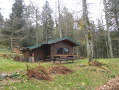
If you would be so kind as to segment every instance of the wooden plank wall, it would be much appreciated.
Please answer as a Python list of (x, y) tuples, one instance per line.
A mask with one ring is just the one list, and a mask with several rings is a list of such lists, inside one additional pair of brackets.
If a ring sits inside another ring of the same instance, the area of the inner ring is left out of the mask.
[(58, 42), (51, 45), (51, 59), (52, 57), (53, 59), (54, 55), (57, 55), (57, 48), (68, 48), (69, 50), (69, 55), (72, 55), (73, 53), (73, 46), (69, 44), (64, 41), (60, 41), (62, 42)]

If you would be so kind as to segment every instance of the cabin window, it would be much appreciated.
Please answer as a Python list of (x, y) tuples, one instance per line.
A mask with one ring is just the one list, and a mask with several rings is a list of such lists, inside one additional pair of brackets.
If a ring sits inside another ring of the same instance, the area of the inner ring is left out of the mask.
[(69, 54), (69, 49), (68, 48), (64, 48), (64, 54)]
[(63, 54), (63, 48), (58, 48), (57, 50), (57, 54)]

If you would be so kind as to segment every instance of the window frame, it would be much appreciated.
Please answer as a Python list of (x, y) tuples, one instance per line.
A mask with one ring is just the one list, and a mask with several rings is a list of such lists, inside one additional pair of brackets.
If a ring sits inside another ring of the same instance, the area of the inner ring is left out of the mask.
[[(63, 55), (64, 53), (63, 48), (57, 48), (57, 54), (59, 55)], [(60, 53), (58, 53), (58, 49), (62, 49), (62, 54)]]
[[(57, 48), (57, 55), (68, 55), (69, 53), (69, 48), (63, 47), (65, 48), (62, 48)], [(60, 53), (58, 53), (58, 49), (62, 49), (62, 54)], [(66, 48), (67, 50), (68, 48), (68, 54), (67, 52), (66, 54), (64, 49)]]
[[(64, 50), (63, 51), (64, 55), (68, 55), (69, 53), (69, 48), (67, 48), (66, 47), (62, 49)], [(66, 48), (67, 49), (68, 49), (68, 54), (67, 52), (66, 54), (64, 49)]]

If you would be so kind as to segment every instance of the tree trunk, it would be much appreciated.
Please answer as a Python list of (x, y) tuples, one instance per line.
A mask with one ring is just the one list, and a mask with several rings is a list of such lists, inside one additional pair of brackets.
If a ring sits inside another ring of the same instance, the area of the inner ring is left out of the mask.
[(107, 58), (109, 58), (109, 52), (108, 49), (109, 51), (108, 47), (109, 49), (107, 39), (105, 35), (105, 43), (107, 51), (106, 54), (107, 52)]
[(89, 58), (89, 62), (93, 61), (93, 49), (92, 38), (89, 24), (90, 24), (88, 17), (88, 13), (87, 8), (86, 0), (82, 0), (83, 10), (83, 17), (85, 24), (85, 30), (86, 28), (85, 32), (86, 40), (87, 51), (87, 55)]
[(60, 9), (59, 0), (58, 1), (58, 9), (59, 19), (59, 23), (58, 28), (60, 32), (59, 35), (60, 33), (60, 38), (62, 38), (62, 34), (61, 25), (61, 16)]
[(111, 40), (109, 27), (108, 18), (108, 14), (107, 7), (106, 0), (103, 0), (103, 2), (105, 10), (105, 14), (106, 24), (107, 32), (108, 42), (109, 50), (109, 54), (110, 58), (113, 58), (112, 45)]
[(93, 60), (93, 48), (92, 39), (89, 39), (89, 45), (90, 49), (89, 58), (89, 62), (92, 62)]
[(11, 50), (12, 52), (13, 44), (13, 31), (14, 21), (12, 22), (11, 33), (11, 41), (10, 39)]
[(36, 34), (36, 46), (38, 43), (38, 17), (37, 13), (38, 15), (38, 11), (39, 10), (35, 9), (36, 21), (35, 20), (36, 24), (36, 28), (35, 26)]
[(86, 33), (86, 50), (87, 48), (86, 52), (87, 50), (86, 54), (88, 57), (90, 52), (89, 48), (89, 44), (88, 35)]
[(79, 57), (79, 47), (77, 45), (77, 60)]
[(11, 36), (11, 42), (10, 40), (11, 44), (11, 50), (12, 52), (13, 44), (13, 38)]
[(88, 14), (87, 9), (86, 0), (82, 0), (83, 13), (83, 19), (85, 23), (84, 22), (85, 26), (85, 31), (86, 43), (86, 55), (89, 56), (89, 47), (88, 34), (88, 29), (89, 27), (87, 21), (88, 23)]
[(119, 26), (118, 19), (117, 12), (114, 12), (114, 15), (117, 27), (118, 35), (119, 33)]
[(36, 46), (38, 43), (38, 32), (37, 27), (35, 28), (36, 34)]
[[(98, 58), (98, 52), (97, 41), (94, 41), (95, 45), (95, 51), (94, 49), (95, 53), (95, 58)], [(93, 38), (97, 38), (96, 29), (95, 30), (95, 37)]]

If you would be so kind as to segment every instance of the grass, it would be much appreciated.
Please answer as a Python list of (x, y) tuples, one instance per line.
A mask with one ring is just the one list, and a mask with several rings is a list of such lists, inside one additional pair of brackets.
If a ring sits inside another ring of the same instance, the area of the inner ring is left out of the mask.
[[(0, 82), (0, 87), (2, 87), (2, 89), (9, 90), (9, 89), (30, 90), (85, 90), (85, 89), (89, 90), (93, 90), (97, 87), (104, 84), (110, 79), (111, 79), (113, 75), (119, 75), (119, 58), (115, 58), (111, 59), (98, 59), (99, 61), (104, 63), (108, 65), (108, 70), (112, 73), (110, 73), (105, 70), (101, 68), (92, 66), (80, 67), (79, 64), (87, 64), (88, 66), (88, 61), (87, 59), (83, 60), (75, 60), (74, 63), (65, 64), (61, 64), (73, 70), (74, 72), (72, 74), (62, 75), (56, 75), (52, 76), (53, 80), (54, 81), (47, 82), (49, 81), (34, 80), (36, 79), (27, 80), (26, 76), (24, 76), (19, 80), (14, 81), (12, 80), (8, 80), (4, 83), (3, 84), (4, 80)], [(0, 73), (14, 71), (25, 71), (26, 69), (26, 64), (27, 64), (31, 67), (35, 67), (39, 64), (37, 63), (30, 63), (20, 62), (16, 62), (11, 59), (12, 60), (8, 60), (6, 59), (0, 58)], [(51, 67), (53, 65), (52, 62), (47, 62), (49, 63), (42, 63), (40, 64), (46, 68)]]
[(11, 59), (9, 60), (1, 58), (0, 59), (0, 73), (3, 72), (14, 71), (12, 72), (17, 71), (22, 71), (26, 70), (26, 64), (31, 65), (29, 66), (34, 67), (38, 64), (36, 63), (28, 63), (20, 62), (16, 62)]

